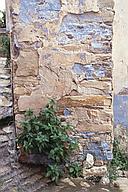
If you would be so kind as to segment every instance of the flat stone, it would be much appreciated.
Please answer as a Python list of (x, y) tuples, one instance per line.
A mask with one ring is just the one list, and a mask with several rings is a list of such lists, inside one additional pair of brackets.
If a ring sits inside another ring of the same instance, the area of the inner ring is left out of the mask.
[(94, 159), (93, 155), (92, 155), (88, 153), (87, 154), (86, 159), (83, 164), (83, 167), (88, 169), (89, 168), (93, 167), (94, 163)]
[(20, 51), (20, 54), (17, 60), (17, 65), (18, 67), (16, 71), (16, 75), (19, 76), (37, 76), (38, 74), (38, 66), (39, 68), (38, 64), (39, 66), (38, 59), (38, 55), (36, 51), (29, 50), (31, 51)]
[(61, 0), (63, 6), (62, 8), (63, 10), (68, 12), (71, 13), (77, 14), (87, 12), (92, 12), (90, 11), (94, 12), (98, 12), (99, 10), (98, 6), (97, 5), (97, 0), (88, 0), (84, 1), (76, 0), (71, 1), (67, 0)]
[(3, 130), (5, 132), (8, 134), (13, 132), (14, 130), (13, 131), (12, 126), (7, 126), (9, 127), (4, 127)]
[(48, 99), (44, 97), (40, 94), (41, 95), (37, 94), (39, 95), (24, 96), (20, 96), (19, 101), (18, 99), (18, 103), (19, 111), (26, 111), (27, 109), (31, 109), (39, 111), (40, 110), (47, 104), (48, 100)]
[(113, 8), (114, 6), (114, 0), (107, 0), (101, 1), (103, 0), (98, 0), (98, 6), (101, 8), (107, 8), (105, 7)]
[(0, 110), (0, 119), (4, 119), (4, 118), (13, 116), (13, 111), (12, 106), (10, 107), (1, 107)]
[(11, 83), (10, 79), (0, 79), (0, 87), (7, 87), (11, 85)]
[(63, 98), (58, 101), (59, 104), (62, 108), (62, 106), (73, 107), (82, 107), (87, 106), (98, 107), (107, 106), (111, 106), (111, 98), (109, 97), (103, 96), (99, 96), (99, 95), (97, 96), (68, 96)]
[(107, 174), (107, 166), (106, 165), (104, 166), (97, 167), (95, 166), (90, 169), (83, 168), (83, 176), (86, 178), (93, 176), (95, 177), (96, 176), (103, 176)]
[(0, 96), (0, 106), (3, 107), (8, 107), (12, 106), (12, 102), (11, 102), (4, 96)]
[(106, 186), (110, 184), (110, 180), (108, 176), (103, 176), (100, 181), (100, 182), (101, 185), (105, 185)]
[(84, 181), (81, 181), (80, 184), (82, 187), (89, 188), (90, 186), (91, 185)]
[(66, 179), (62, 179), (61, 182), (65, 183), (71, 186), (76, 187), (76, 186), (73, 181), (72, 181), (68, 178), (64, 178)]
[(0, 142), (7, 142), (9, 139), (6, 135), (0, 135)]

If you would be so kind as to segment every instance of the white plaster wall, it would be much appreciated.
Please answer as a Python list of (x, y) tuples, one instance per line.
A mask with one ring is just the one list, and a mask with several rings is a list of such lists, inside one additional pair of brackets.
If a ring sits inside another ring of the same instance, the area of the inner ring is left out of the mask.
[(5, 10), (5, 0), (0, 0), (0, 10)]
[(114, 84), (114, 93), (117, 94), (125, 88), (128, 88), (128, 0), (115, 0), (115, 14), (114, 27), (113, 46), (113, 56), (114, 68), (113, 72)]

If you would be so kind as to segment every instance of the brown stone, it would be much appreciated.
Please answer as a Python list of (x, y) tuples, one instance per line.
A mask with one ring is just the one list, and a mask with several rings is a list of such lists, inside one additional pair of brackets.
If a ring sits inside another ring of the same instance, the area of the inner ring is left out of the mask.
[(81, 123), (80, 121), (77, 125), (77, 128), (76, 129), (81, 132), (98, 132), (102, 133), (111, 132), (111, 131), (113, 127), (114, 126), (110, 125), (106, 124), (107, 125), (101, 124), (96, 124), (92, 123), (92, 124), (83, 121)]
[(16, 71), (16, 76), (37, 76), (38, 74), (38, 69), (39, 71), (38, 66), (39, 68), (38, 63), (38, 55), (36, 51), (28, 50), (24, 51), (20, 51), (20, 54), (17, 60), (17, 67), (18, 67)]
[(109, 106), (107, 107), (111, 106), (111, 99), (110, 97), (102, 96), (66, 96), (68, 97), (64, 97), (58, 101), (58, 104), (62, 107), (67, 107), (65, 106), (70, 107), (92, 107), (96, 108), (98, 107)]
[(30, 87), (28, 88), (38, 86), (39, 82), (37, 78), (38, 77), (29, 76), (28, 78), (27, 76), (25, 77), (21, 76), (23, 77), (15, 77), (14, 75), (13, 83), (14, 81), (14, 85), (22, 87), (24, 86), (25, 87)]
[(107, 94), (111, 93), (112, 87), (110, 82), (94, 81), (82, 81), (82, 82), (78, 84), (78, 91), (80, 94), (91, 95), (95, 94), (96, 95), (109, 95)]
[(19, 96), (24, 95), (30, 95), (31, 93), (31, 91), (29, 87), (28, 89), (24, 87), (16, 86), (18, 87), (14, 88), (14, 93), (17, 95), (21, 95)]
[(105, 163), (101, 160), (95, 160), (94, 165), (97, 166), (103, 166), (104, 164)]
[(26, 27), (25, 25), (23, 29), (21, 26), (17, 26), (16, 30), (17, 32), (17, 38), (19, 43), (24, 42), (28, 42), (33, 43), (31, 42), (36, 42), (38, 39), (34, 32), (35, 32), (34, 26), (32, 25), (26, 25)]
[(44, 97), (40, 94), (36, 95), (34, 95), (28, 96), (24, 95), (26, 96), (20, 96), (19, 101), (18, 99), (18, 103), (19, 111), (26, 111), (28, 109), (32, 109), (36, 111), (39, 111), (47, 104), (48, 100), (46, 97)]

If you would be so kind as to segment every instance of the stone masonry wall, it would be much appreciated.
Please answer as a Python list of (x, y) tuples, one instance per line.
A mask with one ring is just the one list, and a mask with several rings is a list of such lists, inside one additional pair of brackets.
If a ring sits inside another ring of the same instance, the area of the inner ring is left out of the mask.
[(6, 58), (0, 57), (0, 120), (5, 118), (13, 116), (12, 115), (12, 98), (11, 81), (11, 71), (10, 67), (7, 66), (6, 62)]
[(64, 118), (68, 121), (73, 124), (76, 130), (76, 136), (79, 138), (80, 152), (76, 157), (79, 161), (85, 161), (87, 153), (91, 153), (95, 158), (95, 166), (103, 165), (108, 160), (112, 159), (111, 145), (113, 128), (112, 123), (112, 42), (112, 26), (114, 14), (113, 8), (114, 6), (113, 0), (38, 0), (11, 0), (10, 11), (12, 30), (12, 45), (13, 77), (15, 104), (14, 108), (16, 121), (17, 123), (22, 119), (24, 111), (29, 108), (31, 108), (38, 112), (47, 103), (49, 98), (54, 98), (58, 103), (60, 107), (60, 116)]

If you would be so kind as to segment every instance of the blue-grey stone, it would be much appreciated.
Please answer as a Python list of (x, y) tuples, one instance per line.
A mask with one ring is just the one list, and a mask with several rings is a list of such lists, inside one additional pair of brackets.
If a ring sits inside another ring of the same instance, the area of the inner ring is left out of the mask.
[(71, 115), (71, 111), (69, 109), (65, 108), (64, 111), (64, 116), (68, 116)]
[(128, 95), (114, 95), (114, 100), (113, 98), (114, 104), (114, 123), (116, 127), (118, 124), (122, 125), (122, 127), (127, 128), (128, 128)]
[(46, 1), (33, 0), (27, 1), (29, 0), (20, 0), (20, 12), (19, 17), (22, 22), (26, 24), (33, 22), (33, 15), (39, 19), (41, 19), (45, 21), (46, 20), (52, 20), (57, 18), (58, 16), (58, 14), (61, 8), (60, 0), (44, 0)]
[(110, 146), (107, 142), (103, 141), (101, 141), (101, 146), (103, 149), (104, 150), (110, 150)]
[(80, 75), (85, 74), (85, 78), (88, 80), (94, 80), (95, 78), (99, 78), (99, 79), (104, 77), (107, 76), (107, 67), (105, 70), (105, 66), (99, 66), (91, 64), (87, 65), (79, 64), (80, 63), (75, 63), (73, 67), (72, 68), (73, 72), (77, 74), (78, 75)]
[(105, 154), (108, 161), (111, 161), (113, 159), (113, 155), (112, 151), (106, 151)]
[(97, 42), (97, 38), (101, 38), (101, 42), (102, 41), (106, 40), (112, 36), (112, 28), (109, 26), (98, 23), (102, 21), (101, 16), (100, 18), (97, 14), (87, 13), (84, 14), (77, 15), (73, 14), (69, 14), (64, 18), (62, 23), (60, 29), (57, 39), (60, 45), (61, 44), (68, 44), (74, 42), (74, 40), (83, 43), (81, 42), (85, 41), (88, 36), (92, 36), (93, 42), (92, 46), (96, 47), (101, 49), (103, 46), (103, 44)]

